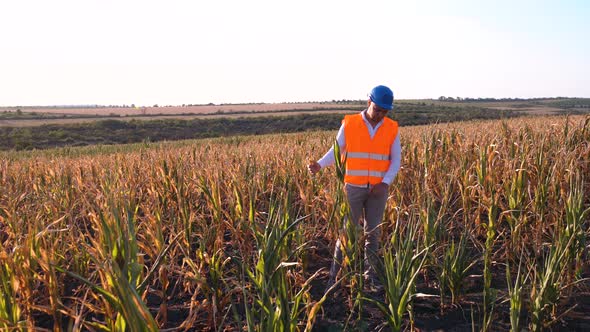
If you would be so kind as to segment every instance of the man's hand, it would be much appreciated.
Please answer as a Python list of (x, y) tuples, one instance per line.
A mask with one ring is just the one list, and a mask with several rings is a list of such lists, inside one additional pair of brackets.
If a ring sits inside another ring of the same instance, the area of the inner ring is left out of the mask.
[(318, 162), (313, 162), (308, 165), (308, 169), (311, 174), (315, 174), (320, 171), (321, 167)]
[(370, 193), (373, 195), (377, 196), (384, 195), (388, 193), (388, 184), (382, 182), (373, 186)]

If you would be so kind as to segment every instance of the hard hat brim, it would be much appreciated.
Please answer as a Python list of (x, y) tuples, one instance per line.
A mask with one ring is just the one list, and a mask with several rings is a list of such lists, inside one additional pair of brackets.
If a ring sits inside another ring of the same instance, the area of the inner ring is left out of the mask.
[(377, 104), (380, 108), (388, 110), (392, 110), (393, 108), (393, 103), (391, 104), (385, 104), (378, 102), (374, 100), (373, 96), (370, 96), (370, 100), (374, 103)]

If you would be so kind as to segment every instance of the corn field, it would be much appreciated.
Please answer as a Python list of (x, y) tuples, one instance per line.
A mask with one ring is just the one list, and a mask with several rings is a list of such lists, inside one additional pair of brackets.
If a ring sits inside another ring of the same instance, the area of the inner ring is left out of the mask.
[[(386, 291), (376, 296), (365, 292), (362, 283), (362, 234), (341, 234), (347, 215), (342, 185), (333, 166), (312, 177), (307, 171), (306, 164), (321, 157), (334, 142), (335, 132), (242, 137), (110, 147), (78, 148), (31, 152), (9, 152), (0, 154), (0, 331), (312, 331), (332, 327), (338, 330), (398, 330), (449, 328), (488, 331), (540, 331), (560, 327), (572, 331), (590, 327), (589, 259), (590, 117), (541, 117), (502, 121), (472, 122), (401, 128), (403, 165), (391, 189), (383, 223), (380, 277)], [(340, 237), (345, 245), (345, 258), (338, 285), (324, 292), (334, 244)], [(432, 325), (435, 316), (442, 326)]]

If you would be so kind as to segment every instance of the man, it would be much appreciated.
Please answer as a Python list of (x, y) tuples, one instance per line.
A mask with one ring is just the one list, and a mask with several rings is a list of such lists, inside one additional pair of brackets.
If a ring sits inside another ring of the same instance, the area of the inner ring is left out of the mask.
[[(378, 259), (376, 253), (379, 247), (380, 228), (388, 195), (388, 188), (399, 171), (401, 158), (401, 148), (398, 132), (398, 123), (385, 116), (393, 107), (393, 92), (387, 86), (379, 85), (372, 89), (367, 104), (367, 108), (358, 114), (345, 116), (337, 136), (337, 141), (341, 151), (347, 154), (345, 180), (345, 189), (350, 208), (353, 225), (359, 223), (362, 217), (365, 237), (365, 266), (364, 277), (370, 286), (374, 287), (378, 286), (375, 270)], [(329, 287), (334, 284), (336, 276), (340, 270), (342, 259), (341, 242), (339, 238), (335, 247), (334, 258), (330, 272)], [(314, 174), (335, 162), (332, 147), (321, 159), (308, 165), (309, 171)]]

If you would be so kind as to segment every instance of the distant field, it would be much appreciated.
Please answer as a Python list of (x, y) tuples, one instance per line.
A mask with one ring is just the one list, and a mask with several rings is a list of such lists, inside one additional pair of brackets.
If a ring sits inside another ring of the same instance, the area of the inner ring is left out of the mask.
[[(296, 132), (315, 130), (337, 130), (344, 114), (352, 112), (356, 113), (363, 108), (357, 106), (339, 110), (291, 111), (267, 113), (239, 113), (233, 114), (146, 116), (87, 118), (39, 119), (18, 120), (10, 119), (3, 120), (12, 122), (12, 126), (0, 126), (0, 150), (15, 149), (19, 150), (48, 148), (60, 146), (74, 146), (100, 144), (117, 144), (147, 141), (155, 141), (242, 135), (258, 135), (262, 134)], [(463, 107), (443, 106), (421, 103), (398, 103), (394, 112), (388, 114), (403, 126), (422, 124), (451, 122), (481, 119), (505, 119), (522, 115), (511, 110), (497, 110), (478, 108), (473, 106)]]
[(558, 108), (541, 106), (531, 107), (521, 107), (521, 108), (506, 106), (489, 106), (485, 108), (491, 109), (502, 110), (515, 110), (521, 112), (525, 112), (532, 115), (553, 115), (562, 113), (565, 110)]
[(119, 117), (121, 116), (87, 117), (65, 117), (67, 118), (58, 117), (27, 119), (16, 119), (4, 120), (0, 118), (0, 127), (32, 127), (44, 125), (53, 125), (86, 123), (98, 121), (109, 120), (127, 121), (138, 120), (162, 120), (166, 119), (185, 120), (204, 119), (235, 118), (252, 117), (277, 116), (288, 116), (304, 114), (340, 114), (360, 111), (361, 107), (354, 109), (347, 109), (335, 110), (331, 109), (323, 110), (300, 110), (269, 112), (270, 113), (262, 112), (230, 113), (230, 114), (225, 113), (181, 114), (170, 113), (169, 115), (129, 116)]
[(62, 107), (0, 107), (0, 127), (29, 127), (54, 124), (66, 124), (85, 123), (100, 120), (147, 120), (172, 119), (189, 120), (199, 118), (227, 118), (261, 116), (308, 114), (321, 112), (321, 114), (336, 113), (342, 114), (363, 109), (364, 103), (347, 102), (349, 103), (292, 103), (258, 104), (205, 105), (189, 106), (141, 107), (92, 107), (84, 108)]
[[(125, 108), (28, 108), (13, 110), (0, 110), (0, 150), (11, 150), (43, 149), (61, 146), (77, 146), (99, 144), (118, 144), (148, 141), (170, 140), (295, 132), (315, 130), (337, 130), (344, 114), (356, 113), (366, 107), (366, 102), (358, 100), (335, 103), (208, 105), (179, 107)], [(476, 101), (438, 100), (397, 100), (393, 111), (388, 114), (403, 126), (487, 119), (504, 119), (527, 116), (589, 114), (590, 110), (590, 99), (566, 99), (532, 100), (480, 100)], [(65, 111), (70, 113), (57, 113)]]
[(0, 112), (5, 111), (15, 111), (20, 108), (22, 112), (32, 113), (31, 112), (47, 114), (57, 114), (95, 116), (109, 116), (113, 115), (122, 116), (155, 115), (184, 114), (216, 114), (244, 112), (268, 112), (292, 110), (317, 110), (329, 108), (341, 108), (350, 107), (352, 104), (324, 103), (262, 103), (258, 104), (234, 104), (212, 105), (172, 106), (150, 107), (93, 107), (81, 108), (59, 107), (0, 107)]
[[(447, 100), (443, 101), (439, 100), (435, 100), (429, 101), (435, 105), (448, 105), (460, 107), (470, 105), (485, 108), (504, 110), (515, 110), (532, 113), (533, 114), (557, 114), (562, 113), (566, 110), (571, 111), (577, 111), (590, 110), (590, 98), (564, 98), (556, 99), (548, 98), (546, 99), (507, 100), (498, 100), (494, 101), (482, 100), (471, 100), (467, 101), (463, 100)], [(414, 100), (413, 102), (419, 102), (422, 100)]]
[[(0, 107), (0, 127), (31, 127), (43, 125), (85, 123), (100, 120), (152, 120), (167, 119), (190, 120), (201, 118), (230, 118), (260, 116), (290, 116), (300, 114), (341, 114), (358, 111), (366, 107), (366, 101), (356, 101), (288, 103), (225, 104), (221, 105), (202, 105), (135, 107), (55, 107), (51, 106), (43, 107)], [(394, 113), (401, 110), (417, 109), (421, 112), (427, 109), (432, 112), (449, 107), (459, 109), (474, 110), (487, 109), (493, 111), (514, 111), (521, 115), (540, 115), (581, 114), (590, 112), (590, 98), (568, 98), (564, 99), (499, 100), (491, 101), (486, 99), (482, 100), (436, 100), (432, 99), (412, 100), (396, 100)]]

